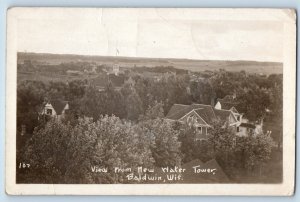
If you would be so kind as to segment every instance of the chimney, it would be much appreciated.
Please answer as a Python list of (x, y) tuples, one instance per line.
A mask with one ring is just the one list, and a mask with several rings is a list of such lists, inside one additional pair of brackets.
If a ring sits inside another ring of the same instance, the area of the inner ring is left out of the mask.
[(236, 92), (235, 90), (232, 96), (232, 97), (235, 101), (236, 97)]

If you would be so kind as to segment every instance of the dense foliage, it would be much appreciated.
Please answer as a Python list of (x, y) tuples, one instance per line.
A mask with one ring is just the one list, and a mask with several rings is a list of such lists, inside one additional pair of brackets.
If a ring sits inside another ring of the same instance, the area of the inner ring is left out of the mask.
[[(186, 125), (177, 125), (163, 119), (173, 104), (188, 104), (195, 103), (210, 104), (218, 98), (222, 98), (226, 95), (235, 94), (238, 104), (237, 108), (245, 117), (251, 121), (267, 119), (271, 120), (282, 115), (282, 75), (261, 76), (242, 72), (229, 72), (221, 70), (205, 76), (197, 75), (196, 79), (184, 72), (177, 75), (163, 72), (159, 80), (140, 76), (132, 76), (133, 82), (125, 82), (120, 89), (116, 89), (110, 81), (103, 90), (85, 80), (78, 80), (67, 82), (53, 82), (25, 81), (18, 84), (17, 119), (18, 138), (21, 131), (21, 126), (26, 125), (26, 136), (17, 139), (17, 162), (24, 161), (29, 162), (34, 172), (20, 171), (16, 179), (22, 182), (51, 183), (126, 183), (126, 178), (121, 174), (102, 173), (97, 175), (89, 171), (93, 165), (103, 165), (109, 169), (116, 167), (137, 166), (155, 167), (180, 165), (194, 159), (200, 159), (204, 162), (214, 158), (218, 160), (228, 175), (234, 179), (233, 167), (238, 167), (249, 172), (269, 159), (272, 139), (267, 135), (238, 137), (226, 126), (217, 121), (209, 131), (209, 137), (207, 141), (195, 141), (195, 129)], [(61, 121), (40, 119), (39, 115), (44, 103), (57, 98), (70, 101), (70, 113)]]

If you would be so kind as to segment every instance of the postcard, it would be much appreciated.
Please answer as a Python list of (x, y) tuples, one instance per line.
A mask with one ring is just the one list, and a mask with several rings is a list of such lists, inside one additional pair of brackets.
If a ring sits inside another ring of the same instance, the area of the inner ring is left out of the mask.
[(288, 196), (294, 194), (295, 160), (296, 47), (296, 12), (292, 9), (240, 9), (176, 8), (44, 8), (15, 7), (7, 10), (6, 123), (6, 193), (14, 195), (273, 195)]

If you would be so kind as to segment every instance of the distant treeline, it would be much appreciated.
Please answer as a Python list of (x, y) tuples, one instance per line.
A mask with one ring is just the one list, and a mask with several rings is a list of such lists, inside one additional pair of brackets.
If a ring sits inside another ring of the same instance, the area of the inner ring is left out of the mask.
[(141, 73), (146, 72), (164, 73), (170, 73), (172, 72), (178, 74), (187, 74), (188, 72), (188, 70), (180, 69), (175, 68), (171, 66), (160, 66), (150, 67), (143, 66), (139, 67), (134, 67), (133, 70), (134, 71)]

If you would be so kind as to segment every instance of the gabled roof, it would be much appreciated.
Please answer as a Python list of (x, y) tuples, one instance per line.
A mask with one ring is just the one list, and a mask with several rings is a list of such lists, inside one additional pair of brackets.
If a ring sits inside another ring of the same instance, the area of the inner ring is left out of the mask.
[(186, 105), (178, 104), (174, 104), (171, 108), (168, 114), (167, 114), (166, 118), (174, 120), (178, 120), (190, 112), (190, 111), (195, 110), (195, 111), (207, 124), (211, 124), (212, 122), (216, 117), (214, 113), (213, 107), (209, 105), (198, 104)]
[(179, 121), (181, 120), (185, 120), (186, 117), (193, 116), (193, 114), (197, 115), (195, 116), (198, 117), (197, 122), (199, 124), (210, 126), (209, 125), (203, 118), (203, 117), (200, 116), (196, 111), (197, 110), (202, 110), (200, 109), (192, 109), (191, 111), (186, 114), (181, 118), (180, 117)]
[[(216, 116), (218, 117), (223, 121), (228, 121), (228, 117), (232, 114), (233, 114), (232, 111), (228, 110), (218, 109), (214, 109)], [(236, 118), (234, 115), (232, 116), (235, 120), (237, 122)]]
[(208, 124), (211, 125), (216, 118), (218, 117), (225, 122), (232, 113), (231, 111), (227, 110), (218, 110), (209, 105), (199, 104), (186, 105), (178, 104), (174, 104), (171, 108), (169, 112), (166, 116), (167, 119), (176, 120), (178, 120), (193, 110)]
[(199, 116), (208, 124), (211, 125), (216, 118), (216, 116), (212, 107), (210, 106), (208, 107), (206, 107), (195, 110), (196, 113), (200, 115)]
[(229, 110), (233, 109), (232, 108), (237, 106), (238, 104), (238, 103), (234, 97), (230, 95), (226, 95), (223, 99), (217, 99), (217, 101), (219, 101), (221, 105), (222, 109)]
[(232, 111), (234, 113), (239, 113), (235, 107), (233, 107), (229, 110)]
[(217, 117), (218, 117), (222, 120), (226, 120), (230, 115), (232, 113), (228, 110), (224, 110), (220, 109), (222, 110), (216, 109), (214, 109), (214, 111)]
[(221, 104), (222, 109), (228, 110), (232, 110), (230, 109), (236, 106), (236, 104), (226, 102), (222, 101), (219, 101)]
[(203, 165), (204, 163), (199, 159), (195, 159), (193, 160), (192, 160), (184, 164), (183, 165), (184, 168), (188, 168), (189, 169), (196, 165)]
[(58, 100), (53, 100), (49, 102), (52, 106), (54, 109), (57, 115), (61, 115), (63, 110), (68, 103), (68, 101)]
[(220, 100), (226, 102), (233, 102), (235, 100), (234, 96), (230, 95), (226, 95), (224, 98), (220, 99), (217, 100), (219, 101)]
[(174, 120), (178, 120), (188, 113), (192, 110), (194, 109), (190, 107), (190, 105), (174, 104), (171, 108), (166, 116), (166, 118)]

